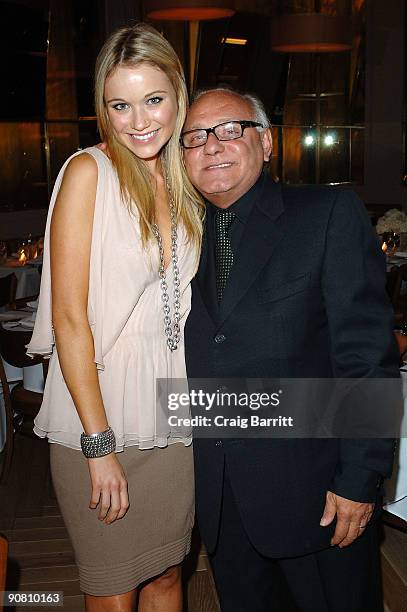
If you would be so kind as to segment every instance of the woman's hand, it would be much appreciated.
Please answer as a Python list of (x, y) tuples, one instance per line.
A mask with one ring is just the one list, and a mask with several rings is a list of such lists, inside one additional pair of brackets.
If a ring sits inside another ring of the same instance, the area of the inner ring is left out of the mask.
[(99, 512), (98, 519), (109, 525), (116, 520), (123, 518), (129, 507), (129, 503), (127, 481), (121, 465), (115, 453), (111, 453), (103, 457), (88, 459), (88, 463), (92, 487), (91, 499), (89, 505), (90, 509), (96, 509), (99, 503)]

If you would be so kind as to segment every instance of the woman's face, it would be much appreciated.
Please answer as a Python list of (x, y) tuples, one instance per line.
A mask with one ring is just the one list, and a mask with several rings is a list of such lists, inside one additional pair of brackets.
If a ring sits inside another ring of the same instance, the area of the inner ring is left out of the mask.
[(111, 125), (117, 139), (138, 157), (148, 162), (155, 168), (155, 164), (160, 151), (170, 138), (174, 130), (177, 116), (177, 101), (174, 88), (165, 73), (158, 68), (145, 64), (141, 64), (135, 67), (120, 66), (114, 70), (105, 83), (104, 97), (108, 115)]

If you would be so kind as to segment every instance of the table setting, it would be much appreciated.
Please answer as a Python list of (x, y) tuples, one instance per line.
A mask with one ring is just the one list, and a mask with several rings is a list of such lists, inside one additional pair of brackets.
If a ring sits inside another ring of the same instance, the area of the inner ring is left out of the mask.
[(6, 330), (16, 328), (16, 331), (21, 331), (21, 328), (25, 331), (34, 329), (35, 320), (38, 307), (38, 299), (27, 302), (25, 306), (17, 310), (7, 310), (4, 312), (0, 312), (0, 322)]
[(380, 240), (382, 250), (386, 255), (387, 268), (388, 272), (394, 266), (399, 266), (407, 263), (407, 216), (404, 212), (397, 209), (389, 209), (383, 216), (378, 219), (376, 227), (376, 232)]
[(22, 331), (33, 330), (34, 328), (38, 305), (38, 299), (36, 300), (27, 302), (27, 306), (19, 310), (13, 310), (0, 313), (0, 321), (5, 329), (17, 331)]
[[(13, 366), (3, 359), (2, 360), (6, 377), (11, 387), (23, 380), (23, 386), (26, 390), (38, 393), (43, 393), (44, 384), (43, 365), (40, 363), (21, 368)], [(11, 331), (15, 333), (23, 332), (27, 333), (33, 330), (38, 306), (38, 300), (28, 302), (25, 307), (19, 310), (11, 310), (0, 313), (0, 323), (4, 329)], [(0, 386), (0, 451), (4, 448), (6, 429), (6, 425), (3, 394)]]
[(394, 255), (389, 255), (387, 258), (387, 266), (390, 267), (395, 265), (398, 266), (402, 265), (406, 263), (407, 263), (407, 251), (398, 251), (393, 254)]
[(7, 256), (7, 244), (0, 240), (0, 278), (13, 274), (17, 277), (16, 299), (20, 299), (26, 297), (38, 294), (40, 286), (40, 268), (42, 264), (43, 257), (42, 253), (43, 249), (43, 239), (34, 242), (30, 237), (22, 241), (15, 252)]

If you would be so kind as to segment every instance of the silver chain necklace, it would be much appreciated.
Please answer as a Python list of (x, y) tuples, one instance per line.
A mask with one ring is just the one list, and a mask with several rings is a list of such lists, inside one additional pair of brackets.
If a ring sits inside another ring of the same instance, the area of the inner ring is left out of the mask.
[(166, 181), (169, 203), (171, 222), (171, 260), (173, 267), (173, 306), (174, 312), (172, 325), (171, 323), (171, 311), (169, 301), (168, 289), (164, 259), (163, 241), (157, 224), (152, 224), (152, 229), (158, 243), (160, 259), (159, 273), (164, 315), (164, 324), (167, 346), (172, 352), (177, 349), (180, 339), (180, 278), (178, 264), (177, 248), (178, 244), (177, 225), (177, 221), (175, 207), (172, 195), (168, 185), (168, 181)]

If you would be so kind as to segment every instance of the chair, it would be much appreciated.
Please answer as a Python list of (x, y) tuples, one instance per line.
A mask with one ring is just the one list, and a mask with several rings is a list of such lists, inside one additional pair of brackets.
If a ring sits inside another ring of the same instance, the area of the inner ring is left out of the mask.
[[(14, 433), (17, 426), (20, 433), (27, 435), (34, 435), (32, 431), (32, 422), (39, 410), (42, 402), (43, 394), (24, 389), (22, 380), (12, 387), (7, 380), (2, 360), (0, 358), (0, 380), (3, 390), (6, 418), (6, 440), (4, 450), (4, 458), (0, 481), (6, 480), (11, 466), (14, 446)], [(26, 355), (26, 347), (31, 337), (31, 332), (6, 330), (0, 323), (0, 356), (12, 366), (22, 368), (42, 363), (44, 370), (44, 381), (46, 376), (48, 363), (40, 357), (32, 359)], [(14, 417), (15, 413), (21, 414), (23, 418), (22, 424), (16, 425)]]
[(21, 298), (15, 299), (10, 303), (10, 309), (13, 310), (20, 310), (26, 308), (29, 302), (33, 302), (37, 300), (39, 296), (39, 294), (34, 295)]
[(6, 276), (0, 278), (0, 306), (11, 305), (15, 300), (17, 285), (17, 276), (13, 273), (11, 273)]

